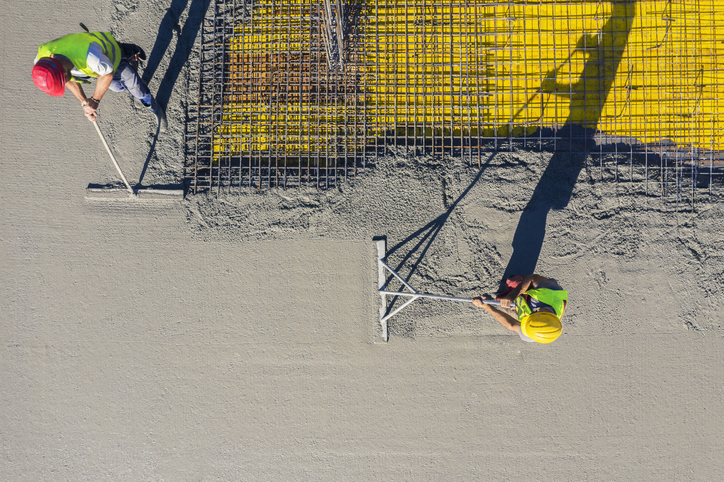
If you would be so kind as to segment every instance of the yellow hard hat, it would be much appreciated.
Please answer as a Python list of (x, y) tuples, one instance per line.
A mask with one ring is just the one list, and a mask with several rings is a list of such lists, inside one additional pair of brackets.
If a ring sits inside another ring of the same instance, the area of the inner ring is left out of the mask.
[(549, 343), (557, 339), (562, 332), (562, 326), (559, 318), (554, 314), (542, 311), (533, 313), (525, 317), (521, 321), (521, 330), (524, 335), (533, 340), (539, 343)]

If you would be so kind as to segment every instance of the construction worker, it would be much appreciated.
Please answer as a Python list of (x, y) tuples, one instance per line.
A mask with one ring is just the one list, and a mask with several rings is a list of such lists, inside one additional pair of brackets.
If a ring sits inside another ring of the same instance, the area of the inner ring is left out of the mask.
[[(36, 86), (50, 95), (59, 97), (64, 94), (66, 87), (80, 102), (85, 116), (91, 121), (96, 121), (98, 107), (105, 93), (109, 89), (115, 92), (127, 91), (137, 99), (156, 116), (157, 126), (162, 132), (166, 130), (167, 124), (165, 112), (151, 94), (149, 90), (127, 58), (141, 53), (140, 59), (146, 58), (143, 50), (130, 44), (119, 44), (109, 32), (89, 32), (84, 33), (70, 34), (44, 44), (39, 47), (32, 73), (33, 80)], [(94, 91), (91, 97), (87, 97), (80, 83), (90, 84), (91, 77), (97, 79)]]
[[(500, 306), (508, 312), (497, 309), (489, 304), (483, 303), (482, 299), (490, 299), (489, 295), (483, 295), (472, 300), (475, 306), (484, 309), (492, 315), (497, 321), (510, 330), (518, 333), (521, 339), (528, 342), (549, 343), (557, 339), (563, 330), (560, 320), (564, 313), (567, 302), (567, 293), (558, 283), (555, 279), (543, 277), (537, 274), (532, 274), (528, 276), (514, 276), (506, 279), (506, 289), (497, 295), (496, 299), (500, 300)], [(514, 310), (510, 307), (512, 303), (516, 304)]]

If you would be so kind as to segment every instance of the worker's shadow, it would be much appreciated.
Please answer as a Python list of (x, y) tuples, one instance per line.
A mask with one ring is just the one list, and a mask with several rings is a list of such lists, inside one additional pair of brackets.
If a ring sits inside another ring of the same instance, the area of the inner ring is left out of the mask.
[[(612, 1), (612, 15), (597, 34), (582, 36), (576, 48), (582, 48), (587, 58), (579, 78), (571, 85), (557, 82), (556, 77), (560, 67), (546, 74), (542, 90), (553, 95), (570, 97), (570, 113), (564, 125), (555, 135), (559, 138), (575, 139), (585, 145), (570, 150), (587, 152), (595, 143), (594, 137), (595, 129), (587, 126), (597, 125), (626, 47), (635, 16), (635, 0)], [(507, 276), (534, 274), (545, 236), (547, 217), (551, 209), (563, 209), (569, 204), (578, 177), (586, 163), (586, 156), (579, 153), (570, 154), (561, 150), (553, 154), (520, 218), (513, 240), (513, 252), (501, 281), (501, 288)], [(569, 144), (565, 143), (557, 148), (566, 149)], [(598, 88), (590, 88), (593, 82)]]
[[(156, 97), (160, 104), (166, 107), (178, 77), (191, 52), (205, 15), (211, 0), (172, 0), (171, 4), (160, 23), (156, 41), (149, 55), (142, 77), (143, 80), (147, 85), (155, 73), (171, 42), (175, 33), (177, 37), (175, 50), (170, 60), (168, 68), (159, 86)], [(182, 28), (179, 24), (179, 19), (189, 3), (188, 16)]]
[[(143, 81), (148, 85), (158, 68), (175, 34), (177, 36), (175, 49), (167, 70), (161, 81), (155, 97), (161, 106), (167, 107), (177, 79), (189, 57), (207, 11), (211, 0), (173, 0), (170, 5), (160, 23), (157, 38), (146, 62), (142, 77)], [(147, 170), (149, 163), (153, 156), (159, 133), (158, 128), (142, 170), (138, 183), (140, 185)], [(188, 15), (183, 27), (179, 25), (179, 19), (188, 5)]]

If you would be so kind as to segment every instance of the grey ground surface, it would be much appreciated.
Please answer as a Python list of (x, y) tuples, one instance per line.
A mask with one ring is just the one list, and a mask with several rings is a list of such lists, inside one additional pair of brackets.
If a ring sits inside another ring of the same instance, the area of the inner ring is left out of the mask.
[[(513, 252), (511, 242), (524, 208), (551, 154), (501, 154), (472, 167), (465, 160), (425, 158), (396, 148), (352, 182), (326, 192), (303, 189), (193, 197), (173, 206), (144, 203), (88, 203), (83, 199), (86, 184), (118, 181), (105, 151), (74, 100), (50, 98), (32, 86), (29, 71), (38, 43), (78, 30), (78, 21), (143, 45), (150, 54), (160, 23), (177, 21), (182, 33), (188, 16), (176, 12), (196, 2), (82, 1), (55, 3), (40, 1), (9, 4), (0, 14), (3, 55), (0, 128), (0, 480), (717, 480), (724, 477), (722, 281), (724, 270), (723, 201), (702, 197), (693, 213), (582, 172), (567, 207), (549, 213), (537, 272), (556, 277), (571, 294), (562, 338), (549, 346), (526, 344), (470, 305), (418, 300), (390, 322), (390, 343), (379, 343), (376, 252), (371, 236), (387, 235), (391, 262), (419, 290), (465, 297), (495, 290)], [(129, 179), (138, 179), (151, 146), (153, 118), (121, 93), (104, 97), (101, 122)], [(168, 108), (170, 132), (159, 139), (145, 175), (145, 184), (180, 180), (188, 67), (173, 66), (178, 72)], [(149, 85), (155, 93), (180, 47), (173, 36)]]

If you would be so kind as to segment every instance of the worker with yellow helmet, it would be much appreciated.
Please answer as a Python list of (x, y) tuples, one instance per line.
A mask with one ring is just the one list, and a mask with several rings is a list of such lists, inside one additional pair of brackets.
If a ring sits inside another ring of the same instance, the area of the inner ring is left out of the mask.
[[(500, 306), (511, 313), (497, 309), (491, 305), (482, 302), (483, 298), (490, 299), (488, 295), (472, 299), (474, 306), (484, 309), (492, 315), (497, 321), (510, 330), (518, 333), (522, 340), (529, 342), (549, 343), (557, 339), (562, 331), (561, 319), (564, 313), (567, 302), (567, 293), (558, 283), (555, 279), (543, 277), (537, 274), (526, 276), (511, 277), (506, 281), (509, 291), (499, 294)], [(514, 302), (515, 310), (510, 307)], [(517, 314), (517, 320), (512, 314)]]

